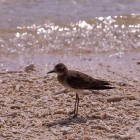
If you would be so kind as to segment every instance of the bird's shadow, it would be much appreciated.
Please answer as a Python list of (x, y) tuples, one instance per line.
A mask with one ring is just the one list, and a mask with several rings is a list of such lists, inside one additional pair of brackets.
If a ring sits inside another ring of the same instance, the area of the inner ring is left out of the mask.
[(93, 120), (97, 118), (89, 117), (81, 117), (83, 116), (78, 117), (74, 117), (74, 118), (70, 116), (67, 116), (69, 117), (58, 119), (60, 120), (57, 120), (47, 123), (47, 127), (51, 127), (57, 125), (64, 126), (68, 125), (72, 125), (76, 124), (85, 123), (89, 120)]

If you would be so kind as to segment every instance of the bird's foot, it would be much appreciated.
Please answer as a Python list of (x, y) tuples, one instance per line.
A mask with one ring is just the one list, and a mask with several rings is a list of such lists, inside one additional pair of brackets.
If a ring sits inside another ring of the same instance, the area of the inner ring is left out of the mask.
[(73, 111), (68, 113), (69, 116), (73, 116), (71, 117), (73, 118), (77, 117), (78, 114), (74, 111), (76, 110)]
[(69, 111), (68, 115), (72, 115), (75, 114), (75, 110), (74, 110), (70, 112)]
[(79, 114), (76, 113), (74, 114), (73, 114), (72, 118), (78, 117), (76, 116)]

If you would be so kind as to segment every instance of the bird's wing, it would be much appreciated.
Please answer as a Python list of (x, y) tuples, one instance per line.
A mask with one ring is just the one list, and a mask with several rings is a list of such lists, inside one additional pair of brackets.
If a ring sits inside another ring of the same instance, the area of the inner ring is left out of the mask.
[(89, 76), (83, 73), (74, 71), (70, 71), (69, 73), (69, 77), (68, 75), (67, 80), (68, 84), (70, 84), (72, 88), (78, 89), (76, 88), (81, 89), (88, 89), (92, 86), (96, 84), (97, 80), (92, 78), (92, 77)]
[(99, 90), (110, 89), (114, 87), (110, 87), (110, 83), (106, 81), (95, 79), (83, 73), (74, 71), (70, 71), (69, 73), (69, 77), (68, 75), (67, 80), (68, 84), (70, 84), (72, 88), (79, 89), (92, 89)]

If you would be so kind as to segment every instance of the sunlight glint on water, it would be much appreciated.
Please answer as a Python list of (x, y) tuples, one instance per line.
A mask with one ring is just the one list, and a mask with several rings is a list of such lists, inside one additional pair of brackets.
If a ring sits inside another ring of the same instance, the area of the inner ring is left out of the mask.
[[(90, 53), (108, 53), (111, 55), (121, 55), (126, 52), (132, 51), (140, 48), (139, 42), (140, 38), (140, 24), (131, 21), (139, 21), (140, 17), (135, 15), (131, 15), (131, 17), (124, 16), (104, 17), (100, 17), (87, 21), (81, 21), (64, 25), (62, 24), (58, 24), (48, 21), (43, 25), (38, 25), (34, 24), (30, 26), (24, 27), (18, 27), (12, 32), (9, 40), (5, 40), (1, 41), (1, 49), (4, 54), (27, 54), (42, 53), (51, 54), (55, 52), (67, 55), (68, 54), (73, 55), (79, 53), (79, 54)], [(128, 22), (126, 21), (128, 17)], [(129, 25), (129, 20), (131, 22)]]

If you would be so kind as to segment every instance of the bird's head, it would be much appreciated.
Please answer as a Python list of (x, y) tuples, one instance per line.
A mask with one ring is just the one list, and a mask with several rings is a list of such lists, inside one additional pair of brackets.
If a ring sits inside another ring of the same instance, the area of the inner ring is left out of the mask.
[(63, 63), (60, 63), (56, 65), (53, 70), (48, 72), (48, 74), (51, 73), (55, 73), (59, 75), (63, 75), (67, 73), (68, 69), (67, 68)]

